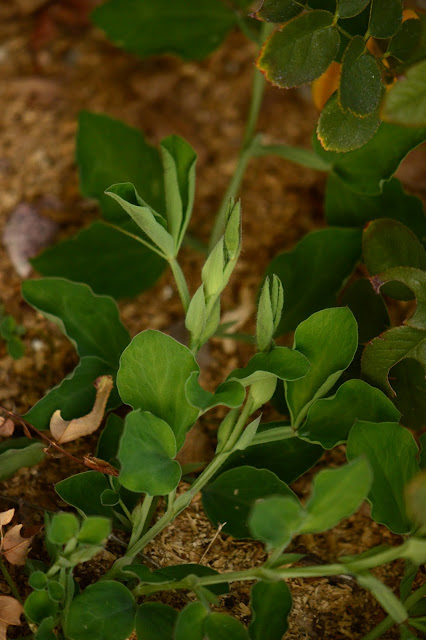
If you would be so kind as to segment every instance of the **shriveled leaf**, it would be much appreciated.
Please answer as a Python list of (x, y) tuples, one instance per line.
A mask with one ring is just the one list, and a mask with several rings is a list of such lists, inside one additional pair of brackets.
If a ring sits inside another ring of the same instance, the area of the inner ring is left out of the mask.
[(13, 518), (15, 511), (14, 507), (13, 508), (0, 513), (0, 528), (10, 523)]
[(373, 475), (370, 466), (364, 458), (359, 458), (346, 465), (333, 469), (326, 469), (319, 472), (314, 478), (311, 496), (305, 506), (307, 514), (300, 528), (300, 532), (307, 533), (319, 533), (332, 528), (341, 520), (350, 516), (355, 512), (367, 496), (373, 481)]
[(383, 183), (383, 190), (381, 194), (372, 196), (358, 193), (352, 189), (336, 175), (332, 174), (328, 179), (325, 200), (326, 218), (329, 225), (356, 227), (364, 227), (365, 223), (378, 218), (390, 218), (398, 221), (410, 229), (422, 242), (426, 235), (426, 220), (423, 209), (423, 205), (420, 199), (405, 192), (400, 181), (395, 178)]
[(284, 88), (289, 88), (298, 86), (308, 83), (317, 78), (325, 71), (334, 59), (337, 53), (340, 39), (338, 31), (333, 25), (333, 14), (327, 11), (318, 10), (309, 12), (295, 18), (286, 24), (281, 30), (274, 33), (265, 44), (262, 50), (257, 63), (258, 67), (270, 82)]
[[(283, 285), (285, 293), (285, 306), (283, 315), (277, 330), (278, 335), (294, 330), (300, 323), (313, 313), (328, 306), (335, 305), (337, 294), (353, 270), (361, 255), (361, 235), (360, 231), (353, 229), (328, 228), (308, 233), (296, 246), (293, 250), (278, 255), (272, 260), (267, 269), (267, 275), (274, 273), (279, 277)], [(322, 273), (319, 281), (318, 273)]]
[(96, 25), (105, 31), (107, 35), (112, 41), (126, 50), (142, 57), (167, 53), (177, 55), (187, 60), (199, 60), (204, 58), (217, 48), (235, 23), (234, 13), (228, 6), (216, 0), (172, 0), (143, 0), (110, 0), (92, 12), (92, 18)]
[(402, 18), (402, 4), (401, 0), (372, 0), (369, 25), (368, 29), (370, 34), (374, 37), (384, 39), (392, 37), (398, 30), (401, 24)]
[(20, 617), (23, 612), (23, 606), (13, 597), (5, 595), (0, 595), (0, 640), (6, 640), (7, 629), (9, 625), (19, 626), (21, 624)]
[(168, 424), (156, 416), (146, 411), (135, 410), (126, 417), (124, 431), (121, 438), (118, 456), (121, 463), (120, 481), (125, 488), (138, 493), (147, 493), (151, 495), (164, 495), (169, 493), (177, 487), (181, 476), (181, 469), (179, 463), (173, 459), (176, 454), (176, 441), (174, 433)]
[(389, 381), (389, 372), (392, 367), (406, 358), (411, 358), (418, 361), (425, 368), (426, 356), (426, 332), (421, 330), (406, 326), (400, 326), (389, 330), (373, 340), (366, 346), (362, 358), (361, 365), (363, 377), (372, 384), (379, 387), (390, 396), (394, 395), (394, 391)]
[(317, 135), (324, 149), (329, 151), (340, 152), (349, 152), (364, 146), (374, 135), (379, 126), (380, 122), (377, 113), (372, 113), (364, 117), (360, 117), (348, 110), (345, 110), (340, 106), (336, 95), (333, 95), (329, 100), (323, 109), (318, 122)]
[(306, 420), (298, 432), (300, 437), (305, 438), (310, 442), (321, 444), (325, 449), (330, 449), (339, 444), (346, 441), (352, 427), (356, 420), (362, 420), (374, 422), (399, 421), (400, 414), (391, 401), (379, 390), (360, 380), (349, 380), (337, 389), (336, 395), (326, 398), (318, 399), (310, 408)]
[(426, 127), (419, 128), (413, 127), (404, 127), (387, 123), (382, 123), (371, 140), (361, 148), (344, 154), (333, 151), (326, 151), (314, 134), (313, 139), (313, 147), (320, 158), (332, 165), (334, 172), (352, 189), (357, 192), (372, 195), (377, 195), (381, 193), (384, 182), (391, 178), (406, 155), (426, 139)]
[(286, 382), (286, 399), (291, 413), (293, 425), (302, 419), (313, 402), (327, 393), (332, 387), (352, 361), (357, 348), (358, 336), (356, 321), (351, 311), (346, 308), (334, 308), (317, 312), (298, 326), (294, 338), (294, 347), (306, 356), (311, 364), (309, 371), (305, 377), (299, 381)]
[(399, 80), (390, 90), (386, 95), (381, 115), (385, 121), (406, 126), (426, 126), (426, 61), (422, 61), (408, 70), (405, 78)]
[(271, 583), (263, 582), (258, 582), (252, 587), (250, 604), (252, 612), (252, 617), (249, 628), (249, 635), (252, 640), (281, 640), (288, 627), (288, 619), (292, 606), (292, 595), (285, 581)]
[(341, 107), (348, 110), (355, 115), (364, 117), (374, 113), (378, 109), (382, 94), (382, 85), (380, 69), (374, 57), (366, 50), (364, 38), (360, 36), (356, 36), (350, 42), (347, 48), (343, 59), (342, 66), (338, 97)]
[(22, 537), (21, 532), (20, 534), (23, 524), (12, 526), (3, 536), (1, 547), (3, 551), (3, 555), (10, 564), (17, 565), (24, 565), (29, 548), (34, 536), (26, 538)]
[(13, 435), (15, 427), (14, 421), (10, 418), (5, 418), (0, 416), (0, 437), (8, 437), (12, 435)]
[(339, 87), (341, 70), (341, 63), (333, 61), (325, 72), (320, 77), (313, 81), (312, 86), (312, 94), (314, 103), (317, 109), (321, 111), (329, 99), (338, 88)]
[(0, 482), (7, 479), (20, 469), (24, 467), (29, 467), (39, 463), (44, 459), (45, 455), (43, 451), (45, 445), (40, 442), (33, 442), (26, 438), (22, 440), (18, 439), (13, 439), (8, 443), (9, 447), (0, 453)]
[[(408, 326), (426, 331), (426, 271), (419, 269), (408, 267), (394, 267), (374, 276), (371, 280), (377, 292), (387, 283), (392, 283), (397, 282), (402, 284), (415, 294), (417, 302), (417, 307), (415, 312), (403, 323)], [(393, 294), (389, 293), (393, 297), (397, 297)]]
[(361, 13), (370, 1), (371, 0), (339, 0), (338, 7), (338, 12), (339, 18), (350, 18), (355, 16)]
[(98, 429), (103, 419), (108, 399), (113, 387), (113, 381), (112, 376), (103, 376), (96, 379), (94, 385), (96, 389), (96, 399), (92, 411), (83, 417), (70, 420), (64, 420), (61, 416), (61, 411), (57, 410), (52, 416), (50, 423), (50, 430), (53, 437), (60, 445), (77, 439), (83, 436), (91, 434)]
[(218, 477), (203, 490), (203, 506), (208, 516), (215, 526), (225, 523), (223, 530), (236, 538), (249, 538), (248, 518), (251, 509), (256, 500), (272, 495), (280, 495), (295, 498), (294, 494), (285, 483), (279, 480), (277, 476), (269, 471), (246, 466), (227, 471)]
[(199, 372), (199, 368), (190, 350), (169, 336), (157, 331), (147, 330), (137, 335), (123, 353), (117, 378), (117, 384), (123, 402), (143, 411), (149, 411), (163, 420), (171, 427), (176, 437), (177, 449), (181, 448), (187, 431), (197, 419), (199, 411), (189, 404), (185, 395), (185, 383), (193, 371)]
[[(30, 262), (42, 276), (55, 276), (88, 284), (95, 293), (110, 295), (116, 299), (134, 296), (153, 285), (164, 270), (166, 262), (151, 250), (133, 238), (101, 221), (97, 221), (76, 235), (50, 247)], [(120, 226), (126, 231), (130, 226), (127, 221)]]
[(355, 424), (349, 435), (347, 446), (347, 456), (349, 460), (362, 456), (367, 459), (373, 472), (373, 481), (368, 498), (372, 505), (372, 518), (379, 523), (384, 524), (395, 533), (408, 533), (411, 529), (412, 525), (406, 511), (404, 496), (405, 487), (419, 471), (419, 464), (416, 459), (418, 448), (413, 437), (410, 432), (396, 423), (390, 422), (379, 423), (365, 422), (360, 421)]
[(261, 5), (253, 15), (257, 19), (275, 23), (285, 23), (302, 12), (305, 1), (300, 2), (292, 0), (263, 0)]

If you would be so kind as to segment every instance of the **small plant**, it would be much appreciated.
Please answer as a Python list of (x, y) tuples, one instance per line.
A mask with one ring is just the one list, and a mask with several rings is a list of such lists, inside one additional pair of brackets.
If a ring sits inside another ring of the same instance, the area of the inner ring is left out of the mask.
[(25, 332), (25, 328), (17, 324), (13, 316), (5, 313), (4, 306), (0, 304), (0, 336), (6, 343), (9, 355), (16, 360), (17, 360), (23, 357), (25, 349), (23, 342), (20, 338)]

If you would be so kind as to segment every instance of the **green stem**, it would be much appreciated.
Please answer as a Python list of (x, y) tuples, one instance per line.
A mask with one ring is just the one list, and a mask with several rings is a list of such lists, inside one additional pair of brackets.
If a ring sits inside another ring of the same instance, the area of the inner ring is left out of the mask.
[(129, 543), (129, 547), (133, 546), (141, 536), (149, 513), (150, 513), (151, 505), (153, 501), (154, 497), (146, 494), (143, 502), (138, 504), (133, 511), (133, 515), (132, 519), (133, 523), (133, 527), (131, 537)]
[[(211, 235), (209, 247), (211, 251), (220, 238), (223, 232), (225, 224), (225, 218), (230, 198), (235, 198), (239, 190), (248, 163), (253, 154), (253, 148), (254, 134), (256, 127), (259, 113), (262, 102), (265, 85), (265, 80), (263, 74), (255, 67), (253, 77), (251, 99), (243, 139), (243, 143), (239, 155), (235, 171), (229, 183), (216, 216)], [(269, 23), (263, 23), (259, 38), (261, 46), (273, 26)]]
[(140, 237), (132, 233), (127, 231), (120, 227), (104, 220), (102, 222), (108, 226), (125, 235), (131, 238), (145, 246), (152, 251), (157, 254), (164, 259), (165, 255), (157, 248), (153, 245), (147, 242)]
[(14, 597), (22, 604), (24, 604), (19, 594), (19, 592), (2, 558), (0, 556), (0, 568), (1, 572), (11, 591)]
[[(375, 640), (381, 636), (395, 625), (395, 622), (391, 616), (388, 616), (383, 620), (372, 630), (366, 635), (361, 640)], [(407, 611), (426, 595), (426, 583), (409, 596), (403, 603)]]
[(268, 155), (274, 155), (290, 161), (295, 164), (316, 170), (330, 172), (333, 166), (326, 162), (318, 155), (314, 151), (304, 148), (281, 144), (273, 144), (267, 145), (260, 143), (254, 146), (252, 155), (255, 157), (260, 157)]
[(188, 310), (190, 302), (190, 296), (186, 280), (181, 268), (179, 264), (175, 258), (171, 258), (169, 262), (178, 290), (181, 300), (185, 314)]
[(251, 446), (273, 442), (291, 438), (296, 437), (297, 434), (291, 426), (284, 426), (263, 431), (255, 435), (251, 443)]

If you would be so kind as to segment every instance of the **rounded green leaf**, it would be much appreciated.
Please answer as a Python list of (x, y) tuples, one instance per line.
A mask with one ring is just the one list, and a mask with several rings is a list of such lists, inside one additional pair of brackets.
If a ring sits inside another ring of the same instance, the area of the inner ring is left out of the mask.
[(417, 18), (411, 18), (404, 21), (400, 28), (390, 41), (386, 53), (396, 58), (403, 63), (414, 63), (418, 60), (417, 56), (420, 52), (420, 57), (422, 57), (421, 44), (422, 30), (422, 20)]
[(300, 324), (296, 330), (294, 340), (294, 348), (304, 354), (312, 365), (307, 375), (299, 381), (286, 382), (286, 398), (292, 417), (292, 421), (300, 420), (307, 412), (310, 406), (316, 399), (325, 395), (332, 387), (352, 361), (358, 345), (358, 334), (356, 321), (351, 311), (347, 308), (333, 308), (317, 312)]
[(372, 517), (375, 521), (385, 525), (395, 533), (407, 533), (411, 530), (412, 525), (406, 511), (404, 496), (404, 489), (420, 470), (416, 457), (418, 453), (418, 448), (413, 437), (409, 431), (394, 422), (376, 423), (359, 421), (355, 424), (349, 436), (347, 446), (347, 456), (349, 460), (363, 456), (367, 459), (373, 472), (373, 482), (368, 497), (372, 505)]
[(333, 15), (327, 11), (318, 10), (309, 12), (293, 19), (280, 30), (274, 33), (265, 44), (257, 63), (259, 68), (270, 82), (284, 88), (296, 87), (310, 82), (320, 76), (328, 67), (334, 59), (338, 50), (340, 39), (338, 31), (333, 25)]
[(78, 537), (78, 541), (84, 544), (98, 545), (103, 543), (107, 539), (111, 532), (111, 523), (109, 519), (102, 517), (91, 516), (83, 521)]
[(384, 120), (398, 124), (408, 126), (426, 126), (426, 61), (422, 61), (408, 70), (405, 78), (396, 83), (386, 95), (381, 115)]
[(232, 371), (228, 376), (228, 380), (237, 379), (244, 386), (248, 386), (260, 381), (274, 377), (283, 380), (296, 380), (305, 376), (309, 369), (309, 362), (306, 357), (297, 351), (284, 347), (276, 347), (267, 353), (258, 353), (252, 357), (246, 367)]
[(374, 57), (366, 50), (365, 41), (361, 36), (356, 36), (350, 42), (346, 50), (343, 60), (338, 94), (340, 105), (343, 109), (347, 109), (355, 115), (363, 117), (371, 114), (375, 112), (379, 106), (382, 94), (382, 85), (380, 69)]
[(58, 604), (50, 598), (47, 591), (43, 590), (44, 591), (34, 591), (29, 595), (24, 604), (24, 610), (25, 614), (30, 621), (34, 623), (39, 624), (46, 618), (55, 616), (58, 608)]
[(62, 545), (67, 543), (71, 538), (76, 536), (79, 529), (79, 523), (77, 517), (71, 513), (60, 513), (53, 516), (48, 529), (47, 534), (49, 541), (55, 544)]
[(65, 596), (65, 590), (63, 586), (58, 581), (54, 580), (50, 580), (47, 585), (48, 593), (50, 599), (56, 602), (60, 602), (64, 600)]
[(380, 38), (384, 39), (392, 37), (398, 30), (401, 24), (402, 18), (402, 4), (401, 0), (372, 0), (371, 6), (369, 26), (368, 29), (370, 35), (376, 38)]
[(292, 595), (285, 581), (271, 583), (263, 582), (258, 582), (252, 587), (250, 604), (252, 611), (252, 618), (249, 628), (249, 633), (251, 640), (281, 640), (288, 628), (288, 619), (292, 606)]
[(249, 518), (249, 528), (253, 538), (260, 540), (266, 544), (270, 548), (280, 548), (288, 545), (293, 537), (297, 532), (304, 516), (302, 506), (298, 500), (290, 497), (278, 496), (271, 496), (264, 499), (256, 501), (251, 511)]
[(204, 633), (207, 640), (234, 640), (249, 640), (248, 634), (244, 626), (236, 619), (221, 613), (214, 613), (205, 618), (204, 629)]
[(31, 588), (38, 591), (44, 590), (46, 588), (48, 580), (46, 574), (42, 571), (34, 571), (30, 576), (28, 581)]
[(176, 454), (176, 441), (174, 433), (168, 424), (150, 412), (137, 410), (127, 415), (123, 435), (120, 442), (118, 457), (121, 463), (120, 482), (125, 488), (138, 493), (147, 493), (152, 496), (168, 494), (176, 488), (181, 476), (181, 469), (179, 463), (173, 459)]
[(136, 613), (135, 622), (135, 626), (138, 640), (173, 640), (174, 636), (173, 632), (177, 618), (178, 612), (168, 605), (157, 602), (148, 602), (139, 606)]
[(192, 602), (185, 606), (183, 610), (181, 611), (177, 620), (174, 632), (174, 640), (204, 640), (203, 628), (205, 619), (208, 614), (204, 605), (200, 602)]
[(118, 504), (120, 500), (120, 494), (115, 491), (111, 489), (106, 489), (101, 495), (101, 501), (102, 505), (106, 506), (110, 506), (112, 507)]
[(67, 478), (55, 485), (55, 490), (64, 501), (82, 511), (86, 516), (93, 515), (99, 515), (107, 517), (112, 517), (112, 508), (101, 504), (101, 495), (106, 489), (110, 488), (106, 476), (99, 472), (95, 471), (87, 471)]
[(337, 9), (339, 18), (350, 18), (355, 16), (361, 13), (370, 1), (371, 0), (339, 0)]
[(193, 425), (197, 418), (199, 411), (189, 404), (186, 398), (185, 391), (186, 382), (193, 371), (199, 372), (199, 368), (190, 350), (169, 336), (157, 331), (147, 330), (137, 335), (123, 353), (121, 358), (120, 367), (117, 377), (117, 385), (123, 402), (143, 411), (149, 411), (163, 420), (170, 426), (175, 435), (178, 451), (183, 444), (187, 430)]
[(336, 395), (326, 398), (318, 399), (310, 408), (305, 422), (299, 430), (299, 437), (306, 438), (309, 442), (320, 443), (325, 449), (330, 449), (339, 444), (346, 441), (350, 431), (356, 420), (362, 420), (374, 422), (399, 421), (400, 414), (391, 401), (379, 390), (360, 380), (353, 379), (346, 382), (338, 389)]
[(254, 15), (257, 18), (268, 22), (279, 23), (284, 23), (288, 21), (299, 14), (303, 11), (303, 6), (306, 2), (306, 0), (297, 1), (291, 0), (263, 0), (261, 5)]
[(343, 519), (348, 517), (356, 511), (366, 497), (372, 484), (373, 476), (369, 463), (363, 458), (359, 458), (348, 464), (335, 469), (326, 469), (321, 471), (314, 477), (311, 496), (305, 506), (306, 516), (300, 529), (301, 533), (319, 533), (332, 528)]
[(295, 498), (294, 494), (284, 482), (280, 481), (276, 475), (264, 469), (257, 469), (253, 467), (247, 466), (229, 470), (222, 474), (203, 490), (203, 506), (208, 516), (215, 526), (221, 523), (227, 523), (222, 529), (236, 538), (251, 538), (248, 526), (248, 518), (251, 509), (256, 500), (272, 495), (280, 495)]
[(348, 110), (343, 110), (338, 103), (337, 96), (334, 94), (328, 101), (323, 109), (318, 122), (317, 131), (317, 136), (325, 150), (340, 152), (347, 152), (360, 148), (372, 138), (378, 128), (380, 121), (376, 113), (361, 118), (355, 115)]
[(88, 587), (72, 601), (66, 623), (66, 637), (70, 640), (125, 640), (132, 632), (134, 625), (134, 612), (135, 606), (134, 599), (130, 591), (122, 584), (111, 581), (100, 581)]

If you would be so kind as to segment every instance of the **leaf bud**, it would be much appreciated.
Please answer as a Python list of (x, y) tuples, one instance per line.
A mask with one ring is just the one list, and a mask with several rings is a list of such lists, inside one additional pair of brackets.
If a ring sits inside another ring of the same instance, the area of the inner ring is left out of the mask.
[(228, 206), (227, 219), (224, 236), (226, 249), (231, 260), (236, 260), (240, 252), (241, 246), (241, 204), (239, 200), (236, 204), (232, 198), (231, 198)]
[(202, 269), (202, 279), (205, 289), (205, 294), (207, 299), (211, 296), (219, 293), (222, 291), (225, 284), (224, 277), (224, 269), (225, 265), (224, 254), (224, 240), (222, 236), (208, 257)]
[(259, 351), (266, 352), (271, 349), (274, 334), (280, 322), (283, 305), (284, 296), (281, 282), (278, 277), (274, 274), (271, 282), (269, 277), (266, 277), (259, 299), (256, 332), (257, 343)]

